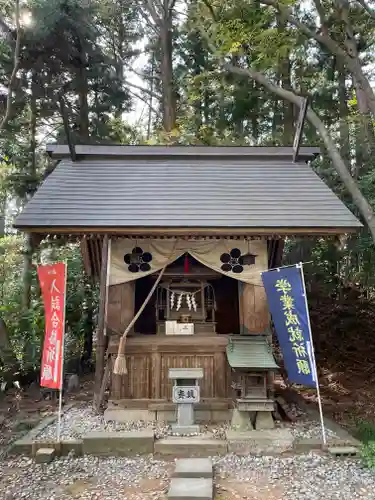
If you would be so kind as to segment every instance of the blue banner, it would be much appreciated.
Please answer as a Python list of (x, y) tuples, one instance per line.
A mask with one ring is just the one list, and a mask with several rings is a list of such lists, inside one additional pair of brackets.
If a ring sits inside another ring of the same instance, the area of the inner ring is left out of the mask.
[(287, 371), (289, 381), (306, 386), (316, 386), (316, 368), (313, 359), (307, 307), (305, 300), (301, 267), (294, 266), (263, 272), (262, 277), (270, 310), (284, 360), (285, 367)]

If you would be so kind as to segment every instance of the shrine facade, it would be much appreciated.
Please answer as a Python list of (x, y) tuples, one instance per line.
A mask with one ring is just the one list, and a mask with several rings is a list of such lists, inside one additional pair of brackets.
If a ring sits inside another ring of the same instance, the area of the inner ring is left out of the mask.
[(70, 157), (68, 146), (52, 145), (47, 149), (56, 166), (16, 221), (16, 228), (32, 234), (34, 244), (51, 235), (80, 242), (85, 270), (92, 279), (100, 281), (100, 307), (97, 337), (97, 386), (101, 383), (106, 361), (113, 363), (119, 351), (119, 340), (139, 310), (143, 310), (126, 336), (125, 349), (127, 375), (112, 374), (110, 381), (110, 399), (114, 408), (143, 411), (151, 418), (173, 420), (175, 409), (172, 394), (173, 383), (168, 374), (172, 368), (201, 369), (204, 375), (199, 382), (200, 400), (197, 406), (197, 420), (226, 420), (235, 404), (257, 411), (272, 409), (273, 377), (277, 367), (272, 351), (272, 337), (265, 293), (260, 272), (280, 265), (285, 239), (293, 237), (333, 237), (357, 230), (361, 224), (307, 164), (320, 152), (315, 148), (300, 148), (298, 162), (292, 162), (292, 147), (252, 147), (76, 146), (74, 160)]

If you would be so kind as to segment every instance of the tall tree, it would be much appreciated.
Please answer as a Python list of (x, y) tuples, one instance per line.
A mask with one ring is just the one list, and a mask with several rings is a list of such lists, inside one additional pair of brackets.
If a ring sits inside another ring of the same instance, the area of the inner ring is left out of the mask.
[(147, 25), (153, 33), (158, 47), (157, 54), (159, 58), (159, 73), (162, 84), (162, 105), (163, 127), (167, 133), (171, 132), (175, 127), (176, 123), (176, 109), (177, 105), (176, 92), (173, 69), (173, 31), (174, 9), (177, 0), (140, 0), (140, 7), (142, 15)]

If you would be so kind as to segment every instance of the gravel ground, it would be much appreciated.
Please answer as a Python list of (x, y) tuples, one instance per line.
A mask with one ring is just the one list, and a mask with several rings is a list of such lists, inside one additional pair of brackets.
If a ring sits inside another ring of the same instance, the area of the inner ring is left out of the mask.
[[(93, 457), (71, 458), (59, 459), (48, 465), (35, 464), (31, 459), (23, 457), (0, 463), (0, 500), (70, 500), (74, 498), (82, 500), (161, 500), (165, 498), (173, 463), (157, 461), (151, 458), (119, 458), (101, 459)], [(311, 453), (312, 454), (287, 458), (269, 457), (239, 457), (232, 455), (215, 458), (218, 499), (269, 500), (336, 500), (375, 500), (375, 476), (373, 472), (362, 469), (358, 461), (351, 459), (336, 459)]]
[[(103, 415), (98, 415), (94, 413), (91, 405), (85, 405), (71, 408), (64, 413), (62, 419), (62, 439), (79, 439), (86, 433), (92, 431), (134, 431), (144, 429), (153, 429), (155, 433), (156, 438), (161, 438), (169, 435), (173, 435), (170, 426), (157, 421), (147, 422), (141, 421), (125, 423), (109, 422), (105, 422)], [(321, 438), (321, 428), (319, 422), (309, 420), (304, 416), (301, 415), (301, 419), (293, 423), (278, 423), (277, 427), (285, 427), (289, 428), (295, 438)], [(229, 427), (228, 423), (211, 425), (201, 425), (201, 431), (198, 435), (205, 436), (210, 435), (218, 439), (225, 439), (225, 433)], [(43, 440), (55, 439), (56, 433), (56, 423), (47, 427), (38, 435), (38, 439)], [(326, 428), (327, 437), (332, 438), (337, 437), (335, 433)]]
[[(375, 500), (375, 473), (362, 468), (359, 461), (354, 459), (334, 459), (328, 456), (311, 453), (311, 454), (287, 458), (269, 457), (241, 457), (230, 455), (222, 458), (218, 457), (215, 460), (219, 487), (220, 499), (233, 498), (279, 500), (336, 500)], [(226, 492), (231, 491), (231, 484), (240, 484), (241, 488), (236, 490), (244, 496), (226, 496)], [(220, 484), (229, 485), (222, 493), (220, 489)], [(228, 478), (226, 481), (219, 478)], [(263, 494), (258, 494), (261, 489)], [(248, 483), (249, 488), (245, 490)]]
[[(310, 420), (302, 420), (286, 425), (287, 429), (288, 427), (296, 439), (303, 438), (303, 439), (316, 438), (322, 438), (322, 433), (321, 424), (318, 422)], [(335, 432), (332, 431), (326, 427), (325, 430), (327, 439), (332, 438), (336, 438), (338, 437)]]
[(87, 456), (78, 458), (68, 457), (56, 460), (50, 464), (37, 464), (31, 459), (23, 457), (0, 463), (0, 500), (6, 500), (65, 500), (75, 498), (85, 500), (142, 500), (163, 498), (170, 474), (170, 464), (149, 458), (110, 458), (102, 459)]
[[(135, 431), (145, 429), (153, 429), (155, 433), (156, 438), (161, 438), (173, 434), (169, 425), (155, 421), (147, 422), (141, 421), (124, 423), (110, 422), (105, 422), (103, 415), (99, 415), (94, 412), (91, 405), (86, 406), (74, 407), (68, 410), (63, 414), (61, 432), (62, 439), (79, 439), (86, 433), (92, 431)], [(228, 425), (225, 423), (214, 425), (201, 425), (200, 433), (195, 435), (207, 436), (207, 434), (211, 434), (214, 438), (225, 439), (225, 435)], [(42, 430), (37, 437), (40, 440), (47, 440), (56, 438), (56, 422)]]

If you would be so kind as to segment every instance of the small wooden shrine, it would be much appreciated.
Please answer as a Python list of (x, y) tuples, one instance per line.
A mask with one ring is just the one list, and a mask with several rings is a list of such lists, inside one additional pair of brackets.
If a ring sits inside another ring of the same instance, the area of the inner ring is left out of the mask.
[(80, 242), (85, 269), (91, 278), (100, 282), (100, 304), (96, 351), (96, 392), (100, 391), (106, 364), (111, 368), (117, 358), (126, 360), (127, 374), (111, 374), (109, 411), (114, 419), (154, 419), (175, 421), (175, 404), (172, 400), (172, 381), (168, 375), (171, 368), (198, 369), (204, 373), (200, 382), (200, 399), (195, 408), (195, 420), (225, 420), (230, 418), (232, 407), (246, 411), (270, 411), (273, 407), (273, 374), (277, 368), (272, 352), (266, 296), (261, 279), (261, 271), (280, 265), (285, 238), (319, 236), (331, 237), (356, 230), (361, 224), (307, 164), (319, 153), (315, 148), (300, 148), (298, 158), (293, 158), (293, 148), (277, 147), (252, 147), (76, 146), (72, 158), (68, 146), (52, 145), (47, 150), (57, 165), (16, 220), (15, 228), (31, 233), (34, 245), (49, 235)]
[(232, 370), (232, 387), (234, 392), (233, 397), (234, 407), (240, 412), (244, 412), (250, 415), (259, 412), (274, 411), (273, 387), (273, 383), (275, 372), (278, 368), (272, 353), (272, 336), (266, 334), (259, 336), (255, 335), (249, 336), (230, 336), (227, 347), (227, 356), (228, 362)]
[(156, 299), (155, 303), (157, 334), (169, 335), (181, 333), (201, 335), (216, 334), (215, 312), (216, 308), (215, 289), (211, 282), (222, 277), (219, 273), (203, 266), (186, 254), (184, 258), (184, 268), (172, 264), (165, 272), (161, 283), (156, 291)]

